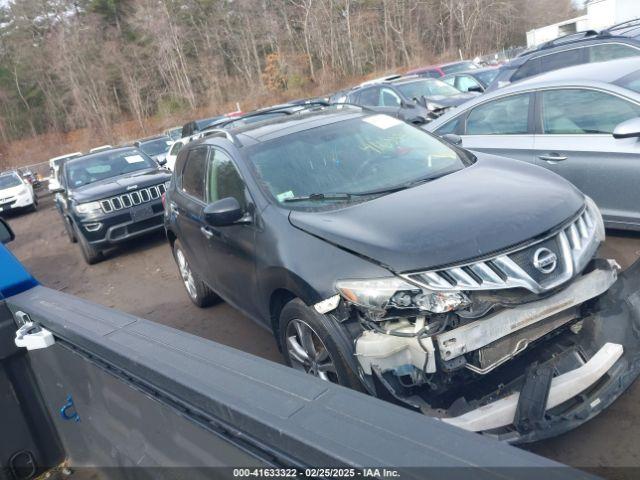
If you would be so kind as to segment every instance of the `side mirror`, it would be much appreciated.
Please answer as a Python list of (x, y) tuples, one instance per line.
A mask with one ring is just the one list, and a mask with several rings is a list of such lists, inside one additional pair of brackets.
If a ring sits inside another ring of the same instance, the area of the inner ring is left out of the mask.
[(472, 86), (467, 89), (467, 92), (472, 92), (483, 93), (484, 91), (483, 87), (479, 85), (474, 85), (476, 86)]
[(636, 137), (640, 137), (640, 118), (633, 118), (617, 125), (614, 130), (612, 134), (615, 139), (619, 139)]
[(449, 143), (450, 143), (457, 146), (461, 146), (462, 144), (462, 138), (459, 136), (455, 134), (446, 134), (441, 136), (441, 138)]
[(0, 218), (0, 243), (5, 244), (15, 239), (15, 235), (14, 233), (8, 224), (4, 219)]
[(208, 205), (205, 207), (203, 212), (206, 223), (212, 226), (226, 226), (235, 223), (243, 217), (243, 210), (236, 198), (232, 197), (226, 197)]

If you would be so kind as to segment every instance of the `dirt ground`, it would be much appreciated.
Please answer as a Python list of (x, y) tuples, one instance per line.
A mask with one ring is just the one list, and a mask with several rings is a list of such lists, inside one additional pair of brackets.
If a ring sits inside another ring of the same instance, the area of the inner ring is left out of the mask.
[[(7, 219), (16, 233), (16, 240), (8, 246), (43, 285), (210, 339), (280, 363), (281, 358), (271, 333), (263, 329), (234, 309), (223, 303), (207, 309), (199, 309), (190, 302), (180, 280), (164, 234), (158, 234), (137, 240), (111, 253), (105, 261), (93, 266), (86, 265), (82, 259), (79, 247), (69, 242), (57, 212), (53, 206), (52, 197), (42, 197), (39, 209), (36, 213), (12, 214)], [(636, 383), (606, 411), (580, 428), (559, 437), (526, 447), (534, 452), (577, 467), (640, 467), (640, 450), (637, 441), (640, 424), (640, 381)], [(608, 237), (602, 251), (608, 258), (615, 258), (625, 269), (640, 256), (640, 234), (608, 231)], [(613, 477), (627, 477), (628, 470), (615, 470), (606, 475)]]

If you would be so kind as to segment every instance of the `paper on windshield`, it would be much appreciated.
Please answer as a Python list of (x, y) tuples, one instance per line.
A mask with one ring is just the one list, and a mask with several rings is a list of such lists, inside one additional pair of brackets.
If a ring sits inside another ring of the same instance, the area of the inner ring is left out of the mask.
[(143, 157), (140, 155), (132, 155), (130, 156), (126, 156), (124, 157), (125, 159), (129, 164), (140, 163), (145, 161)]
[(365, 118), (364, 121), (381, 129), (387, 129), (394, 126), (398, 125), (402, 123), (401, 121), (395, 118), (391, 117), (387, 115), (379, 114), (380, 115), (375, 115)]

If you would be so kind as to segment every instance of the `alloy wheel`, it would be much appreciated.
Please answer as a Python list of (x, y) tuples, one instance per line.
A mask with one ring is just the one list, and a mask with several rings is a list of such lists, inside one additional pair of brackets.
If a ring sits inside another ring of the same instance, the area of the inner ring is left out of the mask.
[(197, 298), (197, 291), (193, 274), (183, 253), (181, 249), (176, 249), (176, 257), (180, 273), (188, 293), (193, 299)]
[(292, 367), (318, 377), (323, 380), (338, 383), (337, 373), (335, 364), (325, 344), (311, 326), (302, 320), (298, 319), (294, 319), (289, 322), (286, 331), (286, 345), (289, 357), (291, 361)]

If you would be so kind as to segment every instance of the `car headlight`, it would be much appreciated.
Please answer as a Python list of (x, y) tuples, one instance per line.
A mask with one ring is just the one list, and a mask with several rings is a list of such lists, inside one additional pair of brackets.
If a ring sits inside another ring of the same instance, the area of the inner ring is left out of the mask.
[(336, 282), (336, 287), (344, 299), (356, 305), (370, 310), (377, 316), (384, 313), (387, 308), (414, 309), (425, 312), (442, 313), (452, 311), (469, 304), (469, 299), (462, 292), (445, 292), (428, 290), (414, 285), (396, 277), (362, 280), (344, 280)]
[(83, 203), (75, 205), (76, 212), (82, 214), (97, 213), (101, 211), (101, 207), (99, 202), (89, 202), (87, 203)]
[(585, 195), (586, 203), (588, 211), (593, 215), (596, 226), (596, 234), (597, 238), (601, 241), (605, 241), (605, 228), (603, 218), (601, 213), (599, 209), (593, 199)]

